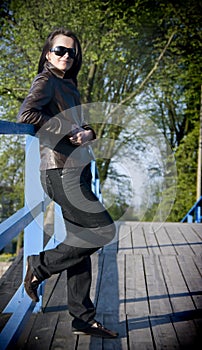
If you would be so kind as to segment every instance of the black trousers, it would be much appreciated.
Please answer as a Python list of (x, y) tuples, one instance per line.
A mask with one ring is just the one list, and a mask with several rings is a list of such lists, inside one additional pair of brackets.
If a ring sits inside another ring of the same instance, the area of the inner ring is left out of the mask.
[(72, 322), (88, 322), (94, 319), (95, 313), (95, 309), (90, 297), (91, 277), (91, 260), (90, 255), (112, 240), (115, 234), (115, 225), (110, 215), (91, 190), (91, 177), (90, 166), (86, 166), (85, 168), (55, 169), (46, 170), (41, 172), (41, 182), (44, 189), (51, 199), (52, 199), (61, 206), (62, 212), (67, 234), (65, 240), (55, 248), (50, 250), (40, 252), (39, 255), (35, 255), (31, 256), (31, 262), (34, 274), (41, 281), (48, 278), (52, 275), (67, 270), (68, 290), (68, 305), (70, 314), (76, 319)]

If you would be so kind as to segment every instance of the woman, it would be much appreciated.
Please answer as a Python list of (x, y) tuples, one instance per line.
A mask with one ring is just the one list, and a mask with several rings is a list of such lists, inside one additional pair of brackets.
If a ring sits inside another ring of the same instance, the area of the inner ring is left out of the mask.
[(115, 234), (115, 226), (109, 214), (93, 193), (91, 189), (91, 180), (90, 163), (93, 158), (88, 145), (96, 136), (92, 128), (84, 122), (80, 105), (80, 97), (77, 88), (77, 76), (81, 67), (82, 57), (80, 44), (75, 34), (70, 31), (61, 28), (53, 31), (48, 37), (43, 49), (39, 63), (38, 74), (34, 80), (29, 93), (22, 105), (17, 120), (22, 123), (29, 123), (35, 125), (40, 142), (40, 150), (41, 162), (40, 166), (42, 186), (49, 197), (61, 206), (67, 233), (67, 238), (54, 249), (43, 251), (36, 255), (28, 256), (27, 261), (27, 270), (24, 282), (25, 290), (33, 301), (38, 302), (37, 290), (40, 283), (54, 274), (67, 270), (68, 288), (68, 302), (69, 312), (73, 316), (72, 329), (74, 334), (87, 334), (110, 338), (115, 338), (118, 334), (107, 329), (95, 320), (95, 308), (90, 298), (91, 274), (91, 262), (90, 255), (104, 245), (112, 240)]

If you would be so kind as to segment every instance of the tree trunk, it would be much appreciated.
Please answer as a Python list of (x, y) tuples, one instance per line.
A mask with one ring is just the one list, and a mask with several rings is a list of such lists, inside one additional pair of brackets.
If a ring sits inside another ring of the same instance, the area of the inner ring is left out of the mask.
[(94, 63), (93, 63), (90, 68), (88, 76), (87, 86), (86, 91), (84, 98), (84, 103), (91, 103), (92, 101), (91, 93), (92, 93), (94, 81), (95, 76), (97, 68), (97, 65)]
[(17, 240), (16, 253), (17, 257), (18, 255), (19, 254), (21, 249), (23, 246), (23, 232), (21, 232), (18, 236)]

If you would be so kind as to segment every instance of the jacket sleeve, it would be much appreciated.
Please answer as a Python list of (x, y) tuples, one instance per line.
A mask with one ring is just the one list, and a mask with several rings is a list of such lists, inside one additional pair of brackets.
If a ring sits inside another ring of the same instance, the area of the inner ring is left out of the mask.
[(51, 88), (51, 84), (47, 76), (38, 75), (34, 80), (28, 95), (25, 99), (21, 107), (17, 117), (18, 122), (23, 123), (36, 125), (39, 128), (47, 122), (52, 117), (47, 115), (44, 111), (44, 107), (49, 103), (52, 97), (53, 92)]
[(40, 74), (34, 80), (28, 95), (25, 99), (21, 107), (17, 117), (18, 122), (22, 123), (31, 124), (35, 125), (37, 130), (40, 130), (40, 133), (52, 133), (56, 135), (61, 135), (66, 136), (71, 129), (71, 127), (62, 113), (54, 115), (51, 115), (51, 112), (47, 113), (48, 108), (47, 107), (48, 105), (54, 97), (54, 88), (52, 80), (48, 76)]

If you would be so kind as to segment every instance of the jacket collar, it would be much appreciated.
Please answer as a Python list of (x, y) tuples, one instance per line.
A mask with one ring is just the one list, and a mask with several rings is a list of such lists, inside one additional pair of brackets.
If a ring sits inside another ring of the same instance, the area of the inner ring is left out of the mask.
[(51, 63), (47, 61), (46, 61), (44, 65), (44, 68), (52, 72), (56, 77), (61, 78), (63, 79), (65, 74), (65, 71), (61, 70), (57, 68)]

